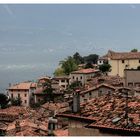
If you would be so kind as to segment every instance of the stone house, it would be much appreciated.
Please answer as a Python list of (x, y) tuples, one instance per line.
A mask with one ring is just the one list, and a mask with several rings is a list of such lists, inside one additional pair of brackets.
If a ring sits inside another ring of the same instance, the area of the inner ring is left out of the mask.
[(97, 70), (90, 68), (88, 69), (83, 69), (76, 71), (71, 72), (70, 77), (70, 84), (76, 81), (79, 81), (83, 84), (81, 85), (85, 85), (88, 80), (89, 79), (90, 79), (96, 76), (97, 73), (98, 75), (99, 71), (100, 70)]
[(37, 84), (33, 82), (21, 82), (23, 83), (19, 83), (11, 86), (7, 89), (9, 97), (12, 99), (13, 98), (21, 98), (22, 104), (24, 106), (29, 106), (32, 98), (33, 98), (33, 95), (35, 91)]
[(113, 94), (115, 92), (116, 88), (108, 84), (103, 83), (101, 84), (100, 84), (91, 88), (90, 88), (87, 90), (80, 92), (80, 104), (82, 102), (86, 102), (86, 101), (91, 99), (97, 97), (108, 94)]
[(68, 87), (69, 83), (69, 77), (67, 76), (56, 76), (58, 77), (53, 77), (52, 80), (54, 80), (58, 82), (59, 86), (64, 88), (65, 89)]

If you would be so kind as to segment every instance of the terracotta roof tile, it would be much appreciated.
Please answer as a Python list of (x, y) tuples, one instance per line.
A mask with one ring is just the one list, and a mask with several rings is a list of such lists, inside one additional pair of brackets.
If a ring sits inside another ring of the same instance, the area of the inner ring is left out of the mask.
[(10, 89), (8, 90), (13, 89), (11, 90), (16, 89), (28, 89), (28, 90), (32, 87), (36, 87), (36, 83), (28, 82), (24, 82), (22, 83), (21, 83), (14, 85), (8, 88)]
[(64, 129), (58, 129), (60, 130), (55, 130), (54, 133), (56, 136), (68, 136), (68, 129), (62, 130)]
[[(126, 98), (119, 96), (116, 94), (112, 95), (105, 95), (89, 100), (85, 103), (82, 103), (80, 106), (81, 109), (80, 112), (76, 113), (60, 114), (60, 116), (67, 117), (72, 119), (76, 119), (78, 118), (84, 121), (86, 120), (87, 121), (88, 119), (93, 121), (94, 122), (93, 124), (97, 126), (112, 127), (118, 129), (127, 128), (126, 123), (125, 115), (126, 105)], [(131, 129), (140, 131), (140, 127), (136, 126), (140, 123), (140, 114), (139, 116), (140, 110), (140, 99), (132, 96), (131, 98), (128, 98), (128, 106), (127, 111), (128, 109), (128, 117), (133, 119), (133, 126), (128, 126), (130, 129), (131, 131)], [(117, 123), (113, 123), (112, 119), (113, 120), (118, 117), (121, 118)], [(59, 114), (58, 115), (59, 117)]]
[(77, 71), (73, 71), (72, 74), (86, 74), (98, 72), (100, 70), (96, 70), (94, 69), (91, 68), (87, 69), (82, 69)]
[(119, 60), (132, 59), (140, 59), (140, 52), (120, 52), (108, 51), (108, 57), (115, 60), (118, 59)]

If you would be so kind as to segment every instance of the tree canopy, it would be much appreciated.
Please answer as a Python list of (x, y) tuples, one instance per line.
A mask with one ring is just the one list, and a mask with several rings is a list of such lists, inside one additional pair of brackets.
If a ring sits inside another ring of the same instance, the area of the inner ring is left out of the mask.
[(93, 68), (93, 66), (90, 62), (85, 65), (85, 69), (89, 68)]
[(73, 84), (72, 82), (70, 86), (69, 84), (69, 88), (75, 90), (77, 88), (83, 87), (82, 86), (82, 85), (81, 81), (74, 81)]
[(87, 56), (82, 57), (77, 51), (73, 56), (69, 56), (63, 60), (59, 62), (60, 67), (55, 70), (54, 75), (57, 76), (69, 75), (72, 71), (78, 70), (78, 65), (81, 64), (86, 64), (86, 68), (92, 68), (92, 64), (97, 64), (97, 61), (99, 56), (96, 54), (91, 54)]
[(82, 64), (84, 63), (84, 59), (77, 51), (73, 56), (73, 58), (75, 61), (77, 65)]
[(87, 63), (97, 64), (97, 61), (99, 56), (96, 54), (91, 54), (89, 55), (84, 57), (84, 61)]
[(22, 102), (21, 98), (19, 97), (15, 98), (12, 98), (11, 100), (11, 104), (14, 106), (21, 106)]
[(44, 84), (45, 90), (43, 91), (46, 95), (45, 101), (49, 102), (52, 101), (54, 102), (54, 95), (52, 86), (51, 81), (49, 81)]
[(54, 75), (55, 76), (64, 76), (65, 75), (64, 70), (60, 67), (59, 67), (55, 70)]
[(138, 52), (138, 49), (135, 48), (130, 51), (132, 52)]
[(75, 59), (74, 59), (70, 56), (65, 59), (66, 60), (60, 61), (61, 68), (65, 71), (63, 72), (67, 75), (68, 75), (73, 71), (74, 71), (78, 69), (78, 65), (76, 63)]
[(9, 101), (8, 97), (4, 94), (0, 93), (0, 105), (2, 109), (7, 107), (7, 106), (9, 102)]
[(103, 64), (99, 66), (99, 70), (103, 72), (108, 72), (110, 70), (111, 66), (110, 64)]

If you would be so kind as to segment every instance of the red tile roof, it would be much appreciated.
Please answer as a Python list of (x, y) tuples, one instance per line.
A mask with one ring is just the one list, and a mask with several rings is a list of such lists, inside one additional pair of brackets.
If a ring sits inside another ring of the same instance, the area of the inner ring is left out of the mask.
[(140, 52), (116, 52), (109, 50), (107, 56), (112, 59), (115, 60), (119, 60), (132, 59), (140, 59)]
[(98, 77), (92, 78), (90, 78), (92, 79), (85, 84), (89, 86), (87, 87), (92, 87), (96, 85), (100, 84), (101, 79), (104, 83), (117, 87), (115, 86), (120, 86), (122, 82), (123, 84), (124, 82), (124, 78), (123, 78), (119, 76), (109, 76), (103, 75)]
[(64, 129), (57, 129), (59, 130), (55, 130), (54, 133), (56, 136), (68, 136), (68, 129), (62, 130)]
[(27, 89), (29, 90), (31, 88), (35, 88), (37, 84), (32, 82), (23, 82), (15, 85), (13, 85), (7, 89), (11, 90), (12, 89), (13, 90), (18, 89), (22, 90)]
[(35, 94), (39, 94), (43, 93), (44, 89), (43, 87), (37, 87), (34, 93)]
[(88, 69), (83, 69), (76, 71), (71, 72), (71, 74), (87, 74), (99, 72), (99, 70), (95, 70), (95, 69), (90, 68)]
[[(77, 118), (81, 119), (81, 121), (93, 120), (94, 123), (92, 124), (99, 126), (110, 127), (119, 129), (123, 128), (127, 128), (126, 125), (125, 112), (126, 102), (126, 98), (116, 95), (104, 95), (99, 97), (98, 97), (87, 101), (86, 103), (82, 103), (80, 106), (80, 112), (74, 113), (70, 112), (66, 114), (60, 114), (61, 116), (69, 118), (74, 119), (76, 120)], [(132, 98), (128, 98), (128, 117), (133, 119), (133, 126), (129, 126), (129, 128), (138, 131), (136, 130), (140, 131), (140, 127), (138, 126), (140, 122), (140, 114), (139, 116), (140, 110), (140, 98), (134, 97), (130, 97)], [(113, 122), (114, 118), (115, 119), (119, 117), (121, 119), (116, 123)]]
[(69, 79), (69, 76), (57, 76), (52, 78), (53, 80), (66, 79), (66, 80)]
[(114, 91), (117, 89), (115, 87), (105, 83), (103, 83), (98, 85), (97, 85), (91, 88), (90, 88), (87, 90), (80, 92), (81, 95), (91, 91), (93, 91), (101, 87), (107, 87), (115, 90)]

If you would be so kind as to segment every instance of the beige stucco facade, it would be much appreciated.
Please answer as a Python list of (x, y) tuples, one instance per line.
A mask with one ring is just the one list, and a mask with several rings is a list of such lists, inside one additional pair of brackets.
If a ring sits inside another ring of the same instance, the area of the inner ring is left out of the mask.
[[(84, 122), (80, 121), (74, 120), (69, 119), (68, 134), (70, 136), (115, 136), (115, 134), (108, 133), (106, 132), (102, 133), (99, 129), (93, 128), (95, 129), (91, 128), (87, 128), (85, 127), (91, 123), (86, 123), (83, 121)], [(117, 134), (116, 135), (117, 137)]]
[(57, 81), (59, 86), (62, 87), (64, 88), (62, 89), (67, 89), (67, 88), (69, 84), (69, 77), (63, 76), (65, 77), (62, 76), (60, 77), (54, 77), (53, 80)]
[(125, 79), (125, 86), (132, 88), (133, 87), (140, 87), (140, 70), (135, 70), (137, 69), (131, 70), (132, 69), (127, 69), (124, 71)]
[[(19, 83), (19, 84), (11, 86), (8, 90), (8, 94), (11, 99), (21, 98), (22, 104), (24, 106), (29, 106), (30, 104), (31, 98), (33, 97), (33, 93), (34, 93), (36, 88), (35, 83)], [(33, 84), (34, 84), (34, 86), (30, 86)]]
[(113, 75), (118, 75), (122, 77), (124, 77), (124, 69), (137, 69), (138, 66), (140, 66), (140, 62), (139, 59), (134, 59), (120, 60), (115, 60), (109, 59), (108, 62), (111, 66), (111, 72), (110, 70), (109, 75), (115, 76)]
[(95, 73), (86, 73), (88, 74), (80, 73), (71, 73), (70, 76), (70, 83), (73, 83), (75, 81), (79, 81), (83, 84), (82, 85), (86, 84), (87, 80), (94, 77), (95, 75)]
[(115, 91), (116, 90), (108, 87), (102, 86), (98, 88), (90, 91), (90, 90), (81, 95), (80, 96), (80, 103), (88, 101), (90, 99), (101, 96), (107, 94), (113, 94)]

